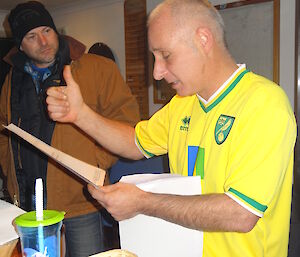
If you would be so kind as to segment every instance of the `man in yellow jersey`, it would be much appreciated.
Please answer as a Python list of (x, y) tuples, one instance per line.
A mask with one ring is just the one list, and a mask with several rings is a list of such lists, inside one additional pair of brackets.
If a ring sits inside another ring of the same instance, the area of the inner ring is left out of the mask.
[(83, 101), (77, 85), (72, 78), (69, 67), (65, 69), (64, 75), (68, 85), (66, 91), (52, 88), (48, 90), (48, 110), (52, 119), (62, 122), (72, 122), (94, 138), (102, 145), (116, 154), (129, 158), (136, 159), (169, 153), (170, 172), (188, 176), (199, 175), (201, 179), (202, 194), (195, 196), (179, 196), (144, 192), (133, 185), (121, 183), (96, 189), (89, 185), (90, 194), (96, 199), (119, 221), (140, 214), (153, 216), (173, 222), (189, 228), (203, 230), (203, 256), (241, 257), (258, 256), (276, 257), (287, 256), (291, 202), (293, 162), (293, 152), (296, 135), (296, 125), (294, 115), (286, 95), (280, 87), (272, 82), (247, 70), (245, 65), (237, 65), (226, 48), (224, 40), (224, 27), (222, 19), (213, 6), (204, 0), (166, 0), (151, 12), (148, 22), (148, 37), (150, 50), (155, 56), (153, 76), (156, 80), (164, 79), (177, 91), (177, 95), (163, 108), (146, 121), (142, 121), (133, 129), (119, 122), (108, 120), (92, 111)]

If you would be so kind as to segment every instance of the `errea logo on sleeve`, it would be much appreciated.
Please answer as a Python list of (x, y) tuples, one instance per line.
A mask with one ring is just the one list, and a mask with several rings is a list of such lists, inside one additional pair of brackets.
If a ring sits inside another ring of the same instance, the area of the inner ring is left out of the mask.
[(191, 117), (192, 116), (187, 117), (186, 115), (182, 120), (181, 118), (182, 126), (181, 124), (180, 129), (181, 131), (185, 131), (187, 132), (188, 130)]

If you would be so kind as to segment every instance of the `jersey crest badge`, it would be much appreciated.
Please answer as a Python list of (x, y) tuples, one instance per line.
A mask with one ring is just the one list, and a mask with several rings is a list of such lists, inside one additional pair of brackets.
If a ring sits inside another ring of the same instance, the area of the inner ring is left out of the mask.
[(229, 134), (234, 122), (235, 118), (230, 116), (227, 116), (222, 114), (217, 121), (215, 129), (215, 137), (216, 143), (220, 145), (221, 144), (225, 141)]

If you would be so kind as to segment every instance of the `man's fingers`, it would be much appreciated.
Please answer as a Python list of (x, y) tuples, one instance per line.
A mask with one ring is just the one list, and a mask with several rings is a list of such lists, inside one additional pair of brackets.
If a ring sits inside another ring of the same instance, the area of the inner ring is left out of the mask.
[(46, 99), (47, 106), (49, 117), (54, 120), (57, 120), (63, 117), (69, 110), (69, 102), (67, 101), (67, 97), (65, 94), (65, 87), (52, 87), (47, 90), (47, 95), (48, 95)]
[(48, 88), (46, 92), (48, 97), (52, 97), (58, 99), (65, 99), (63, 100), (67, 99), (66, 91), (66, 87), (64, 86), (60, 86), (62, 87), (52, 87)]
[(92, 197), (98, 201), (104, 208), (108, 208), (107, 207), (105, 200), (105, 193), (102, 189), (106, 187), (102, 187), (96, 188), (92, 185), (88, 184), (88, 190)]
[(57, 121), (62, 119), (65, 115), (64, 113), (50, 113), (49, 111), (49, 116), (52, 120)]
[(49, 105), (59, 105), (68, 106), (69, 104), (66, 97), (63, 96), (59, 97), (52, 96), (48, 95), (46, 99), (46, 103)]
[(102, 188), (104, 187), (101, 187), (97, 188), (92, 185), (88, 184), (88, 190), (92, 197), (98, 200), (98, 198), (102, 198), (104, 196), (104, 192), (102, 192)]
[(69, 106), (66, 104), (62, 105), (48, 104), (48, 112), (51, 113), (64, 113), (64, 116), (69, 110)]

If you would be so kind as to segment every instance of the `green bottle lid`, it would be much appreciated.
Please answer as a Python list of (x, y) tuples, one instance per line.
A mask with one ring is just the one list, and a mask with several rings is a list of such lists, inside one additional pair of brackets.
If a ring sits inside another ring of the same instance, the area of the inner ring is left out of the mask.
[(41, 220), (37, 220), (36, 217), (36, 211), (33, 211), (25, 213), (15, 218), (15, 224), (21, 227), (30, 227), (47, 226), (52, 225), (58, 223), (64, 219), (65, 212), (62, 212), (54, 210), (43, 210), (43, 219)]

